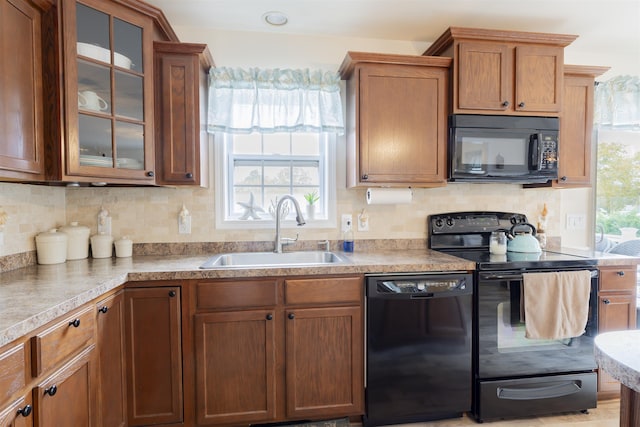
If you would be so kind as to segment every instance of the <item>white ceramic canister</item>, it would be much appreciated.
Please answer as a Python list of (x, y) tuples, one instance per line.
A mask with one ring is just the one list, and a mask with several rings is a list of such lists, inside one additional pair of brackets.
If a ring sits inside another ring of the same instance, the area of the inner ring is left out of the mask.
[(103, 234), (98, 234), (91, 237), (92, 258), (111, 258), (113, 250), (113, 238), (111, 235)]
[(64, 232), (68, 237), (67, 248), (67, 260), (73, 260), (84, 259), (88, 257), (89, 249), (89, 242), (90, 230), (88, 227), (80, 225), (78, 222), (71, 222), (69, 225), (61, 227), (60, 231)]
[(64, 233), (60, 232), (56, 229), (52, 229), (48, 231), (37, 234), (35, 240), (36, 240), (37, 258), (38, 264), (55, 264), (64, 263), (66, 260), (68, 236)]
[(121, 238), (114, 241), (116, 257), (120, 258), (127, 257), (132, 257), (132, 240), (125, 236)]

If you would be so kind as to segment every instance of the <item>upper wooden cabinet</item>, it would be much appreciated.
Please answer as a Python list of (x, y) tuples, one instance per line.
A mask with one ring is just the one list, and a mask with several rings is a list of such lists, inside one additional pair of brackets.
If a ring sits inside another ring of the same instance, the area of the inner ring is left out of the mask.
[(448, 69), (452, 61), (448, 58), (352, 52), (348, 52), (339, 70), (342, 79), (347, 81), (346, 119), (347, 123), (347, 186), (397, 186), (430, 187), (446, 185), (447, 107), (447, 93)]
[(208, 85), (208, 73), (214, 62), (206, 45), (200, 44), (169, 42), (154, 42), (156, 122), (156, 168), (157, 172), (156, 183), (162, 185), (208, 185), (208, 145), (209, 136), (206, 129), (206, 92)]
[(57, 12), (48, 22), (46, 40), (53, 40), (54, 45), (46, 61), (49, 95), (45, 107), (50, 114), (47, 132), (52, 138), (52, 147), (47, 153), (47, 179), (57, 181), (98, 182), (132, 184), (155, 184), (153, 40), (176, 40), (175, 36), (168, 25), (164, 25), (162, 12), (145, 3), (134, 1), (121, 2), (94, 0), (60, 0)]
[(557, 116), (562, 107), (564, 48), (578, 36), (451, 27), (424, 52), (425, 56), (441, 55), (453, 58), (453, 71), (451, 112), (466, 114), (500, 114)]
[(42, 23), (43, 6), (48, 6), (49, 1), (9, 0), (0, 0), (0, 75), (0, 152), (0, 180), (20, 180), (35, 181), (43, 179), (45, 167), (44, 154), (45, 139), (43, 115)]
[(595, 78), (607, 71), (609, 67), (580, 66), (565, 65), (563, 107), (560, 117), (559, 152), (558, 172), (559, 180), (551, 184), (560, 187), (568, 187), (591, 186), (592, 170), (593, 161), (591, 155), (594, 150), (592, 138), (593, 134), (594, 98), (594, 90)]

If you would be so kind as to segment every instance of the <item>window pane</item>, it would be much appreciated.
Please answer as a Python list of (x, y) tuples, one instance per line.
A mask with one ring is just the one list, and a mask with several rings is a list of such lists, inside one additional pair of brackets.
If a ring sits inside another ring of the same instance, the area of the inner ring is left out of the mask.
[(293, 177), (293, 182), (297, 185), (319, 185), (320, 180), (319, 173), (319, 169), (317, 164), (314, 166), (297, 166), (293, 167), (292, 171)]
[(262, 185), (262, 169), (260, 165), (242, 165), (234, 167), (234, 181), (236, 185)]
[(116, 18), (114, 18), (114, 28), (113, 35), (115, 48), (114, 59), (115, 65), (121, 67), (134, 70), (141, 73), (144, 72), (143, 65), (142, 28)]
[(286, 166), (272, 165), (265, 165), (264, 169), (265, 179), (265, 185), (287, 185), (291, 184), (290, 167)]
[(98, 160), (102, 163), (95, 166), (113, 167), (112, 134), (112, 122), (108, 119), (81, 114), (80, 113), (78, 125), (78, 134), (81, 158), (81, 164), (85, 164), (83, 160), (87, 162)]
[[(327, 147), (321, 134), (296, 134), (279, 133), (275, 134), (225, 135), (228, 152), (225, 158), (229, 162), (230, 174), (224, 175), (224, 180), (232, 180), (226, 183), (228, 198), (225, 202), (227, 215), (224, 220), (245, 219), (252, 221), (246, 216), (246, 208), (237, 203), (247, 204), (253, 193), (253, 205), (265, 211), (256, 213), (262, 220), (273, 220), (277, 202), (283, 195), (292, 194), (303, 209), (307, 203), (304, 195), (315, 191), (324, 198), (317, 203), (319, 216), (315, 219), (325, 219), (328, 200), (324, 200), (327, 190), (324, 186), (325, 174), (320, 168), (324, 164)], [(295, 220), (295, 208), (290, 202), (288, 206), (286, 220)]]
[(275, 133), (277, 134), (267, 134), (263, 135), (264, 147), (264, 154), (271, 154), (290, 155), (290, 141), (289, 134)]
[(121, 168), (140, 170), (144, 169), (144, 126), (125, 122), (116, 121), (116, 134), (117, 166)]
[(262, 153), (261, 144), (261, 135), (256, 133), (245, 135), (233, 135), (233, 152), (236, 154), (252, 154), (259, 155)]
[[(229, 209), (232, 214), (238, 214), (242, 215), (245, 211), (245, 207), (241, 206), (241, 205), (237, 203), (249, 203), (251, 198), (251, 194), (253, 194), (254, 206), (264, 207), (264, 203), (262, 197), (262, 191), (260, 187), (234, 187), (233, 192), (233, 200), (231, 201), (233, 205)], [(269, 215), (267, 214), (266, 216), (263, 213), (260, 217), (265, 218)]]
[(115, 111), (117, 115), (130, 118), (141, 121), (144, 120), (144, 108), (143, 101), (144, 97), (143, 86), (143, 81), (142, 77), (117, 71), (115, 74)]
[[(289, 187), (269, 187), (265, 188), (265, 192), (266, 206), (265, 210), (268, 212), (274, 212), (278, 201), (280, 200), (282, 196), (286, 195), (290, 193)], [(283, 205), (283, 211), (288, 212), (288, 217), (293, 212), (295, 212), (295, 208), (293, 206), (289, 201), (284, 202), (288, 208), (287, 210)], [(272, 214), (270, 218), (275, 218)]]
[[(110, 49), (109, 34), (109, 15), (79, 3), (76, 5), (76, 24), (77, 38), (78, 42), (86, 43), (84, 47), (88, 47), (95, 45), (105, 49)], [(87, 53), (96, 54), (109, 54), (109, 51), (105, 52), (100, 49), (91, 48)], [(92, 58), (100, 60), (104, 62), (110, 62), (110, 58), (91, 56)]]
[(318, 156), (320, 153), (320, 144), (319, 139), (317, 134), (303, 133), (298, 134), (292, 134), (292, 155), (314, 156)]

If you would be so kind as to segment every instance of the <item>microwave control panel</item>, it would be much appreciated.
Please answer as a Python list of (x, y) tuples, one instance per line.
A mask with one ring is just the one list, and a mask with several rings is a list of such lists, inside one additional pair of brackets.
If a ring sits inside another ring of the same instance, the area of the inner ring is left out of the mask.
[(557, 141), (554, 135), (548, 135), (542, 134), (541, 149), (541, 160), (540, 169), (557, 169), (558, 156)]

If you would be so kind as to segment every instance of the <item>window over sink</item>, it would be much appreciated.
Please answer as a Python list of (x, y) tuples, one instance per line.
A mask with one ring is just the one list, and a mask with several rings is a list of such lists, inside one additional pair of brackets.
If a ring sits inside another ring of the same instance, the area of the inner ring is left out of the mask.
[[(330, 227), (335, 225), (335, 133), (302, 133), (298, 132), (254, 133), (248, 134), (215, 133), (216, 153), (215, 159), (216, 185), (215, 195), (217, 228), (271, 228), (275, 219), (275, 208), (280, 197), (289, 194), (294, 196), (302, 208), (306, 223), (314, 227)], [(290, 205), (281, 218), (285, 227), (295, 224), (295, 209)], [(313, 208), (308, 207), (307, 195), (317, 195)]]

